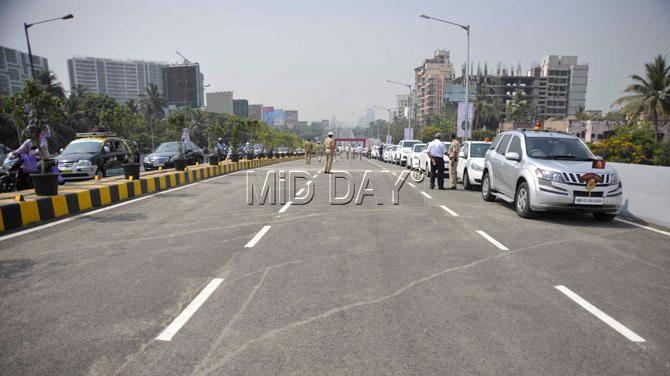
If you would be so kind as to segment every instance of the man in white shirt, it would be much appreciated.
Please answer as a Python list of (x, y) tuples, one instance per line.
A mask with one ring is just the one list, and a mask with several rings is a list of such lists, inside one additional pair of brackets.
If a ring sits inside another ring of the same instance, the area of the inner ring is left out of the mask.
[(440, 133), (435, 133), (435, 139), (428, 144), (427, 149), (427, 154), (431, 160), (430, 189), (435, 189), (435, 180), (437, 176), (438, 189), (444, 190), (444, 175), (445, 171), (444, 166), (444, 156), (447, 152), (445, 145), (440, 139)]

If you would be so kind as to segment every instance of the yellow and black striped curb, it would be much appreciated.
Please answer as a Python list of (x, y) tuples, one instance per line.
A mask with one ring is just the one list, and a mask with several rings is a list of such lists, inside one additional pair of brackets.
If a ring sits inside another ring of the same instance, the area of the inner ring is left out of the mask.
[(0, 207), (0, 232), (85, 211), (102, 207), (129, 199), (209, 178), (241, 170), (264, 166), (298, 159), (301, 157), (286, 157), (286, 158), (243, 160), (237, 162), (208, 165), (189, 166), (187, 171), (172, 171), (160, 176), (142, 178), (134, 181), (124, 180), (120, 182), (116, 181), (108, 185), (75, 192), (60, 194), (55, 196), (39, 197), (33, 200), (2, 205)]

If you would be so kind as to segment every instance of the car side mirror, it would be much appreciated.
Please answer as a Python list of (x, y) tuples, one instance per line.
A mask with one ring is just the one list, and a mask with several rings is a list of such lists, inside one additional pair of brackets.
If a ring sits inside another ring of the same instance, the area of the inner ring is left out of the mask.
[(507, 160), (520, 161), (521, 159), (520, 155), (518, 153), (514, 152), (507, 152), (506, 154), (505, 152), (505, 157)]
[(60, 153), (62, 153), (64, 149), (65, 148), (60, 148)]

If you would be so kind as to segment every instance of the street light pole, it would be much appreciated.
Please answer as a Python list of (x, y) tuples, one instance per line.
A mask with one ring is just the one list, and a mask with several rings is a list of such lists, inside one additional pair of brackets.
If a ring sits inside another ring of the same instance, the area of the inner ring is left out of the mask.
[(31, 74), (33, 81), (35, 78), (34, 65), (33, 61), (33, 57), (29, 38), (29, 34), (28, 29), (34, 25), (57, 20), (65, 20), (74, 18), (73, 14), (68, 14), (68, 15), (51, 19), (41, 21), (32, 23), (24, 23), (24, 29), (26, 37), (30, 62)]
[(408, 87), (409, 92), (408, 101), (408, 126), (411, 130), (412, 124), (411, 120), (412, 116), (412, 85), (394, 81), (390, 80), (386, 80), (387, 82), (396, 84)]
[[(390, 136), (390, 125), (392, 120), (391, 111), (389, 108), (378, 106), (371, 106), (374, 108), (382, 109), (387, 111), (389, 119), (387, 123), (387, 139), (389, 134)], [(378, 125), (378, 140), (379, 138), (379, 123)]]
[(467, 53), (465, 77), (465, 120), (466, 126), (464, 139), (467, 140), (469, 128), (470, 128), (469, 115), (469, 73), (470, 59), (469, 55), (470, 49), (470, 25), (464, 25), (429, 16), (425, 14), (419, 14), (419, 17), (426, 19), (433, 20), (445, 23), (459, 27), (466, 31), (467, 35)]

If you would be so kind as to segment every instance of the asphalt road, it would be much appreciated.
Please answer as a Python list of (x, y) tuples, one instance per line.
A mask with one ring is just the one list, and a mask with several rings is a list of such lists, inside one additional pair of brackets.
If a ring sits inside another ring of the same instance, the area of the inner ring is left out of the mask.
[[(670, 375), (670, 236), (620, 222), (600, 223), (585, 215), (551, 214), (532, 220), (519, 219), (510, 204), (484, 202), (477, 191), (438, 191), (408, 180), (399, 192), (400, 205), (391, 205), (391, 186), (404, 169), (376, 161), (340, 160), (333, 168), (350, 172), (359, 185), (365, 170), (371, 170), (372, 185), (384, 200), (381, 206), (370, 196), (360, 205), (328, 205), (328, 176), (321, 173), (313, 178), (314, 200), (308, 205), (247, 205), (245, 172), (227, 175), (145, 198), (8, 239), (0, 238), (0, 374), (173, 375), (355, 374), (360, 375)], [(306, 169), (313, 174), (322, 167), (315, 161), (310, 167), (297, 160), (256, 170), (260, 177), (266, 169)]]

